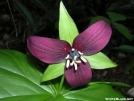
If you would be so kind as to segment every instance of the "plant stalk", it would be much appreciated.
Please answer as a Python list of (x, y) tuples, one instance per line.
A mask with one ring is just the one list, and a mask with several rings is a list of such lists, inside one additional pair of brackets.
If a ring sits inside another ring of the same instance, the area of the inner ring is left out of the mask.
[(59, 92), (63, 89), (62, 88), (64, 81), (65, 78), (64, 73), (61, 78), (61, 79), (60, 83), (59, 88), (58, 92), (59, 91), (58, 93), (61, 93)]

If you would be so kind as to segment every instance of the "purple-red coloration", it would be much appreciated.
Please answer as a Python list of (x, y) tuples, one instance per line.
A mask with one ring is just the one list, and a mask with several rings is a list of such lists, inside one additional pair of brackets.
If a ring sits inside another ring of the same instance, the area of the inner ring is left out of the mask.
[(40, 60), (46, 63), (57, 63), (65, 61), (65, 58), (71, 49), (71, 46), (65, 41), (54, 39), (41, 37), (35, 36), (30, 36), (27, 40), (27, 45), (30, 52), (36, 57)]
[(95, 23), (88, 28), (74, 39), (73, 45), (73, 49), (74, 48), (80, 51), (85, 55), (89, 55), (94, 54), (102, 50), (106, 45), (108, 43), (111, 36), (112, 31), (110, 26), (104, 21), (99, 21)]
[(90, 65), (88, 62), (83, 63), (77, 64), (78, 66), (78, 70), (74, 70), (74, 67), (65, 68), (65, 76), (67, 81), (71, 86), (76, 87), (80, 86), (85, 85), (90, 81), (92, 77), (92, 73)]
[[(92, 73), (90, 65), (88, 62), (89, 61), (85, 61), (80, 57), (82, 57), (82, 53), (85, 55), (89, 55), (94, 54), (102, 50), (106, 45), (108, 43), (111, 36), (112, 31), (110, 26), (104, 21), (99, 21), (92, 25), (74, 39), (73, 46), (72, 45), (73, 50), (76, 49), (79, 51), (78, 55), (74, 56), (71, 57), (75, 59), (70, 59), (68, 65), (65, 66), (65, 76), (68, 83), (72, 86), (76, 87), (81, 86), (86, 84), (90, 81), (92, 77)], [(42, 61), (46, 63), (56, 63), (63, 62), (68, 54), (71, 49), (71, 47), (68, 42), (60, 40), (48, 38), (39, 37), (35, 36), (32, 36), (27, 39), (27, 45), (30, 52), (36, 57)], [(77, 58), (79, 58), (78, 60), (82, 63), (78, 63)], [(74, 66), (75, 63), (75, 68)]]

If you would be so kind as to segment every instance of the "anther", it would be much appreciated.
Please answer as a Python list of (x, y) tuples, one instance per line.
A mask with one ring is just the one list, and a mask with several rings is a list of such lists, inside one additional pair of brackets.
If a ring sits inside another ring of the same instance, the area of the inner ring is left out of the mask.
[(70, 64), (72, 67), (75, 62), (74, 59)]
[(77, 56), (74, 56), (74, 60), (76, 61)]
[(70, 64), (70, 60), (67, 60), (66, 64), (66, 68), (68, 68)]
[(83, 62), (87, 62), (87, 61), (84, 57), (80, 56), (80, 58)]
[(75, 70), (77, 70), (77, 64), (75, 62), (74, 65)]
[(68, 59), (69, 58), (69, 54), (68, 54), (65, 59)]
[(87, 62), (87, 61), (83, 56), (82, 58), (83, 53), (73, 48), (72, 48), (68, 55), (67, 55), (65, 59), (66, 59), (66, 68), (70, 68), (68, 67), (73, 66), (75, 71), (76, 70), (78, 69), (78, 64), (77, 66), (78, 63)]
[(83, 53), (79, 51), (77, 52), (81, 55), (83, 55)]
[(75, 62), (77, 63), (81, 63), (81, 61), (79, 60), (77, 61)]

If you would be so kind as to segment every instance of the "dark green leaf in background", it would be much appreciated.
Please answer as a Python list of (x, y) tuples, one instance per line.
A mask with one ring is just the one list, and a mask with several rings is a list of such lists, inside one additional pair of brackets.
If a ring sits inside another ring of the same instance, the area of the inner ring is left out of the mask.
[(120, 45), (122, 46), (111, 48), (114, 49), (119, 50), (130, 53), (134, 53), (134, 46), (126, 45)]
[(117, 21), (126, 20), (126, 17), (124, 15), (113, 12), (107, 12), (108, 15), (112, 22), (113, 23)]
[(20, 2), (16, 1), (14, 1), (13, 4), (15, 8), (26, 20), (32, 27), (34, 32), (38, 31), (37, 30), (37, 28), (35, 24), (32, 16), (28, 9), (22, 4)]
[(131, 60), (130, 62), (125, 69), (125, 71), (128, 71), (134, 68), (134, 59), (132, 55)]
[(37, 6), (41, 8), (45, 11), (47, 11), (47, 9), (43, 2), (41, 1), (43, 0), (33, 0), (33, 1)]
[(103, 20), (110, 24), (111, 24), (111, 21), (105, 17), (101, 16), (97, 16), (91, 19), (93, 20), (90, 21), (90, 25), (100, 20)]
[(128, 28), (121, 24), (117, 23), (113, 23), (113, 24), (118, 31), (125, 37), (129, 40), (131, 41), (132, 39), (132, 37)]

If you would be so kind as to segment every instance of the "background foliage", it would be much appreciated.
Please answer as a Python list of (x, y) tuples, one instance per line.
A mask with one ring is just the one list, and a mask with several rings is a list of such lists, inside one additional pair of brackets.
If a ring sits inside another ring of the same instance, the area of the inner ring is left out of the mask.
[[(67, 9), (71, 17), (72, 17), (76, 24), (79, 30), (79, 32), (81, 32), (90, 25), (98, 20), (102, 19), (108, 22), (111, 26), (113, 31), (111, 40), (110, 41), (108, 45), (103, 49), (103, 53), (109, 56), (112, 60), (118, 64), (118, 66), (116, 69), (102, 70), (98, 71), (94, 70), (93, 73), (94, 73), (93, 77), (96, 81), (98, 79), (104, 81), (108, 81), (123, 82), (129, 84), (133, 86), (134, 85), (133, 81), (134, 77), (134, 25), (134, 0), (83, 0), (85, 1), (79, 0), (63, 0), (63, 2)], [(0, 23), (1, 21), (0, 28), (0, 48), (3, 49), (10, 49), (17, 50), (23, 53), (28, 53), (26, 45), (26, 38), (31, 35), (35, 35), (48, 37), (53, 38), (58, 38), (59, 36), (58, 31), (59, 9), (60, 0), (28, 0), (30, 1), (22, 0), (1, 0), (0, 3)], [(42, 72), (44, 71), (47, 64), (42, 63), (36, 59), (32, 57), (31, 60), (34, 64), (36, 64), (38, 69)], [(126, 88), (115, 87), (115, 89), (117, 89), (121, 91), (125, 96), (126, 94)]]

